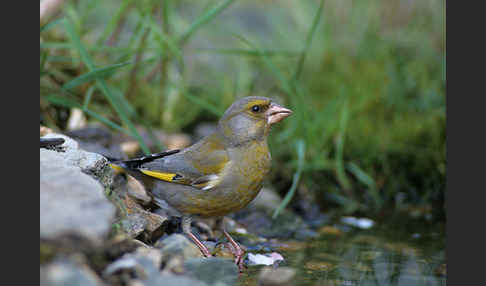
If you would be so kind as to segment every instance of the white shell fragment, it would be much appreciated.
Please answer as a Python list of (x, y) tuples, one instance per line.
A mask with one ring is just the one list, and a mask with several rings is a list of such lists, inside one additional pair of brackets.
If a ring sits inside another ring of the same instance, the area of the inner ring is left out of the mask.
[(277, 261), (282, 261), (285, 259), (279, 253), (275, 252), (268, 254), (258, 254), (248, 253), (248, 261), (249, 259), (248, 265), (272, 265)]
[(349, 225), (363, 229), (367, 229), (371, 228), (374, 224), (374, 221), (370, 219), (366, 218), (345, 217), (344, 217), (341, 218), (341, 222), (342, 222)]

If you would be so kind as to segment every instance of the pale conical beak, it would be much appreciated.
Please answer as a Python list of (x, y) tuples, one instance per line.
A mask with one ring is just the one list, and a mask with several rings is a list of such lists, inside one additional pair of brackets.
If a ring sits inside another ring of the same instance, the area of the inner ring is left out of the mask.
[(266, 112), (268, 115), (268, 124), (271, 125), (275, 123), (279, 122), (292, 114), (292, 110), (283, 107), (275, 103), (271, 103), (270, 107), (269, 108)]

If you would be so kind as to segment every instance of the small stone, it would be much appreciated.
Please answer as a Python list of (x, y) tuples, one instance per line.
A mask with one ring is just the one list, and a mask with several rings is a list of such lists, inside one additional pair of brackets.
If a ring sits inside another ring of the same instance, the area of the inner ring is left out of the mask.
[(190, 137), (188, 135), (184, 134), (172, 134), (167, 136), (167, 138), (165, 142), (166, 145), (168, 150), (182, 149), (190, 145), (191, 141)]
[(40, 267), (40, 286), (53, 286), (76, 285), (97, 286), (104, 285), (97, 275), (90, 269), (86, 265), (83, 257), (74, 255), (70, 257), (59, 257), (50, 263)]
[(145, 247), (140, 247), (136, 249), (135, 254), (136, 257), (144, 257), (150, 260), (158, 270), (160, 267), (162, 260), (162, 254), (158, 249), (152, 248), (148, 248), (144, 246)]
[(140, 146), (138, 142), (136, 141), (125, 141), (127, 142), (123, 142), (120, 144), (120, 148), (124, 154), (125, 154), (129, 157), (132, 157), (136, 155), (140, 149)]
[(127, 174), (127, 191), (128, 195), (143, 203), (143, 204), (147, 204), (151, 202), (152, 198), (148, 195), (146, 190), (142, 183), (131, 176)]
[(152, 232), (159, 228), (168, 218), (148, 211), (142, 210), (141, 213), (145, 218), (147, 221), (146, 230), (150, 232)]
[(128, 196), (125, 196), (124, 203), (124, 207), (126, 211), (127, 216), (123, 218), (120, 222), (123, 231), (128, 234), (132, 238), (137, 236), (144, 231), (151, 233), (158, 229), (168, 218), (164, 216), (144, 210), (135, 200)]
[(349, 217), (343, 217), (341, 218), (341, 222), (359, 228), (363, 229), (367, 229), (371, 228), (374, 224), (374, 221), (370, 219), (366, 218), (358, 218), (347, 216)]
[(289, 238), (305, 239), (317, 236), (315, 232), (310, 230), (308, 225), (297, 215), (290, 211), (283, 210), (276, 219), (271, 219), (271, 211), (267, 210), (267, 211), (260, 210), (250, 212), (238, 220), (249, 232), (266, 238), (291, 239)]
[(216, 257), (210, 257), (206, 258), (195, 258), (188, 260), (184, 263), (184, 267), (186, 271), (185, 274), (192, 278), (202, 281), (209, 285), (235, 285), (238, 278), (238, 268), (232, 259), (228, 259)]
[(147, 221), (142, 213), (133, 213), (128, 215), (123, 219), (120, 222), (121, 229), (132, 238), (137, 236), (145, 230), (147, 226)]
[(259, 275), (258, 281), (258, 285), (265, 286), (272, 286), (276, 285), (280, 286), (291, 285), (294, 277), (296, 273), (295, 269), (288, 267), (279, 267), (275, 269), (271, 267), (263, 267)]
[(86, 127), (87, 123), (87, 120), (82, 110), (78, 108), (71, 108), (70, 113), (69, 120), (68, 118), (66, 129), (70, 131), (80, 129)]
[(53, 130), (47, 127), (40, 125), (40, 135), (41, 137), (47, 134), (54, 133)]
[(239, 234), (248, 234), (248, 232), (245, 228), (239, 227), (237, 228), (235, 228), (234, 231)]
[(162, 254), (156, 249), (150, 248), (138, 247), (135, 252), (125, 254), (114, 262), (108, 265), (103, 272), (103, 277), (108, 277), (117, 273), (125, 271), (133, 274), (130, 275), (142, 279), (146, 279), (152, 275), (158, 275), (160, 266), (162, 259)]
[(164, 273), (181, 274), (185, 273), (184, 272), (184, 268), (183, 264), (184, 262), (182, 256), (178, 255), (173, 255), (166, 263), (165, 261), (165, 266), (163, 270)]
[(172, 256), (179, 255), (183, 258), (184, 261), (190, 258), (198, 257), (202, 257), (202, 254), (195, 244), (190, 241), (184, 235), (180, 234), (172, 234), (157, 241), (154, 246), (157, 248), (159, 248), (163, 255), (163, 260), (168, 261)]

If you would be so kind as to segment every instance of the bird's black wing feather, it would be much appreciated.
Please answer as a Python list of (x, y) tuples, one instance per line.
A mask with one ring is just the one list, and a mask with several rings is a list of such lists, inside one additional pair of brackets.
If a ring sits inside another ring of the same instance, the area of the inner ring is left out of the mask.
[(110, 162), (121, 166), (128, 169), (135, 169), (139, 168), (142, 164), (164, 157), (181, 152), (179, 151), (181, 150), (177, 149), (176, 150), (172, 150), (159, 153), (150, 154), (150, 155), (133, 159), (129, 160), (110, 160)]

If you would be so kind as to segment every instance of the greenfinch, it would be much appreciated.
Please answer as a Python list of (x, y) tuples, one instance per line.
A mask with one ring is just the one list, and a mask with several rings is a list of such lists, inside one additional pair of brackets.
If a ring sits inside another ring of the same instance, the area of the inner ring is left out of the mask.
[[(251, 96), (242, 98), (233, 103), (225, 112), (219, 121), (216, 130), (193, 145), (182, 150), (174, 150), (125, 161), (115, 161), (110, 164), (112, 168), (129, 173), (142, 182), (158, 204), (167, 204), (182, 215), (182, 229), (200, 249), (205, 257), (212, 256), (208, 250), (191, 231), (191, 218), (195, 216), (206, 217), (217, 217), (221, 218), (225, 215), (239, 210), (248, 205), (257, 195), (261, 189), (264, 178), (269, 173), (271, 166), (271, 157), (267, 143), (267, 139), (272, 125), (291, 115), (292, 111), (279, 105), (268, 98), (264, 97)], [(243, 250), (223, 228), (223, 233), (233, 247), (235, 256), (235, 262), (241, 269), (242, 265)]]

